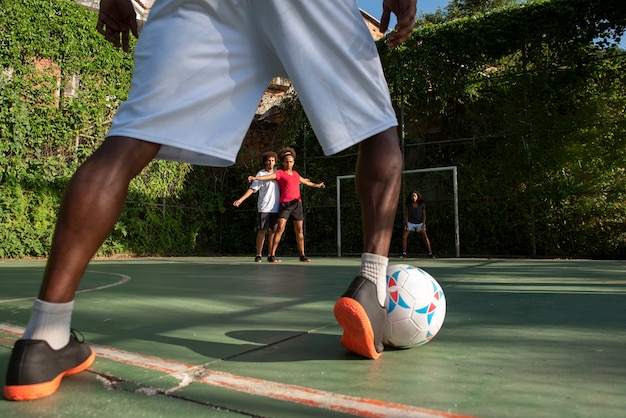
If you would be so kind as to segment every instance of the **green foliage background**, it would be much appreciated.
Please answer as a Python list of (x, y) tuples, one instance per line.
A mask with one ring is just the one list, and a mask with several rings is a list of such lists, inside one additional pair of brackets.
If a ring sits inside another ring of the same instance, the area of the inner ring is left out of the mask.
[[(509, 3), (496, 1), (497, 10), (446, 21), (441, 15), (417, 28), (411, 41), (395, 51), (388, 51), (381, 40), (380, 51), (393, 98), (404, 125), (403, 149), (406, 169), (456, 165), (459, 169), (462, 255), (499, 255), (625, 258), (626, 250), (625, 219), (626, 90), (624, 51), (611, 44), (626, 28), (626, 3), (585, 0), (543, 0), (505, 7)], [(62, 191), (77, 167), (102, 141), (118, 104), (126, 98), (132, 71), (132, 55), (113, 48), (95, 30), (96, 14), (66, 0), (0, 0), (0, 259), (47, 255)], [(155, 161), (133, 181), (125, 211), (98, 254), (252, 254), (257, 212), (252, 198), (236, 211), (231, 203), (247, 189), (246, 176), (257, 171), (261, 163), (219, 169)], [(273, 135), (272, 150), (288, 145), (297, 149), (297, 171), (314, 181), (326, 181), (327, 190), (305, 189), (307, 251), (312, 254), (336, 253), (336, 176), (354, 173), (357, 147), (331, 157), (324, 157), (296, 99), (285, 103), (282, 123)], [(449, 177), (433, 174), (404, 177), (403, 193), (418, 188), (428, 200), (428, 228), (436, 254), (454, 255), (452, 206)], [(342, 203), (343, 253), (360, 253), (360, 216), (355, 194), (346, 183)], [(398, 210), (392, 253), (399, 250), (403, 195)], [(281, 253), (295, 253), (293, 236), (287, 232)], [(81, 81), (75, 97), (62, 95), (76, 76)], [(40, 68), (42, 63), (52, 63), (57, 72)], [(416, 240), (409, 249), (423, 251)]]
[[(126, 99), (132, 72), (132, 56), (115, 49), (95, 30), (96, 14), (70, 1), (2, 0), (0, 10), (0, 66), (2, 70), (0, 79), (0, 257), (9, 258), (46, 255), (50, 244), (57, 209), (65, 186), (78, 166), (99, 145), (107, 131), (112, 117), (120, 102)], [(212, 190), (204, 191), (202, 199), (211, 201), (201, 216), (191, 217), (182, 213), (177, 199), (181, 196), (186, 177), (193, 169), (189, 165), (155, 161), (132, 183), (126, 210), (98, 254), (105, 255), (117, 253), (185, 253), (195, 251), (198, 229), (214, 227), (215, 221), (213, 213), (223, 208), (207, 197)], [(77, 98), (64, 96), (63, 91), (73, 76), (78, 76), (80, 81)], [(36, 68), (41, 61), (52, 62), (60, 77), (50, 68)], [(171, 208), (163, 210), (163, 197), (174, 200)]]
[(393, 95), (406, 111), (409, 154), (406, 165), (418, 166), (457, 165), (459, 169), (463, 253), (471, 254), (500, 255), (512, 254), (538, 256), (625, 257), (626, 253), (625, 205), (626, 117), (624, 51), (613, 45), (624, 32), (626, 21), (626, 3), (583, 0), (534, 1), (435, 25), (425, 24), (401, 50), (390, 52), (381, 45), (381, 51)]

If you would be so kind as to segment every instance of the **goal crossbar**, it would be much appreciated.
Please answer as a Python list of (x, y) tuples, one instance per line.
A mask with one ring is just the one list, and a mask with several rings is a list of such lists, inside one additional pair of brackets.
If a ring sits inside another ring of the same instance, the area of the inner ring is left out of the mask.
[[(455, 241), (455, 254), (457, 258), (460, 257), (459, 207), (458, 190), (458, 181), (457, 166), (448, 166), (444, 167), (438, 167), (419, 169), (403, 170), (401, 174), (422, 173), (440, 171), (451, 171), (453, 184), (454, 206)], [(337, 189), (337, 253), (338, 257), (342, 257), (341, 222), (341, 180), (356, 178), (355, 175), (343, 175), (336, 177)]]

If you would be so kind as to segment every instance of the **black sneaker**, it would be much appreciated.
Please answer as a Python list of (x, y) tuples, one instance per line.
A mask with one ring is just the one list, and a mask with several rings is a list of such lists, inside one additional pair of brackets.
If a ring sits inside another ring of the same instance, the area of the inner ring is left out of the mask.
[(433, 254), (432, 252), (430, 253), (428, 253), (428, 257), (430, 258), (434, 258), (432, 259), (436, 258)]
[(258, 263), (261, 263), (262, 261), (262, 257), (261, 255), (257, 255), (256, 254), (255, 259), (254, 261)]
[(269, 255), (267, 260), (268, 262), (273, 263), (279, 263), (282, 261), (279, 259), (277, 259), (277, 257), (273, 255)]
[(400, 255), (401, 258), (407, 258), (407, 254), (406, 252), (402, 252)]
[(299, 261), (302, 262), (312, 262), (310, 261), (312, 260), (307, 257), (303, 255), (301, 257), (300, 255)]
[(78, 373), (89, 367), (95, 359), (95, 354), (92, 348), (85, 343), (83, 339), (79, 340), (72, 329), (69, 342), (66, 346), (58, 350), (53, 350), (45, 340), (17, 340), (14, 346), (9, 362), (4, 389), (4, 397), (8, 400), (21, 401), (39, 399), (53, 394), (58, 388), (63, 377)]
[(378, 303), (376, 284), (358, 275), (352, 282), (346, 291), (334, 306), (334, 314), (337, 321), (344, 330), (340, 343), (350, 351), (367, 358), (377, 359), (385, 349), (382, 342), (386, 309)]

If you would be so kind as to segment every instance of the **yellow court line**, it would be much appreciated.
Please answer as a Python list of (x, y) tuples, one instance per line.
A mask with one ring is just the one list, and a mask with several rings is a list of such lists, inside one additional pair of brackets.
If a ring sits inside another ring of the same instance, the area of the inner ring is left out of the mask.
[[(180, 385), (177, 389), (194, 382), (237, 391), (243, 393), (275, 399), (328, 410), (350, 414), (361, 417), (428, 418), (444, 417), (453, 418), (469, 418), (469, 416), (421, 408), (413, 406), (366, 398), (349, 396), (316, 389), (241, 376), (224, 372), (207, 370), (202, 367), (177, 361), (120, 350), (113, 347), (91, 344), (98, 356), (114, 361), (134, 366), (153, 370), (168, 374), (185, 383)], [(23, 332), (24, 328), (5, 323), (0, 323), (0, 331), (19, 337)]]

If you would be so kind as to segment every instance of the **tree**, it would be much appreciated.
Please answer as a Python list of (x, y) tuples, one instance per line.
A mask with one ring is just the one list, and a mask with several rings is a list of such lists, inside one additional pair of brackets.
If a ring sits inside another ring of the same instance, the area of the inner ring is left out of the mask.
[(452, 20), (458, 18), (474, 16), (474, 15), (487, 13), (515, 5), (519, 4), (524, 0), (451, 0), (445, 9), (448, 20)]
[(449, 4), (442, 9), (438, 7), (433, 13), (423, 13), (419, 15), (416, 22), (418, 27), (428, 24), (438, 24), (457, 19), (486, 13), (519, 4), (522, 0), (451, 0)]

